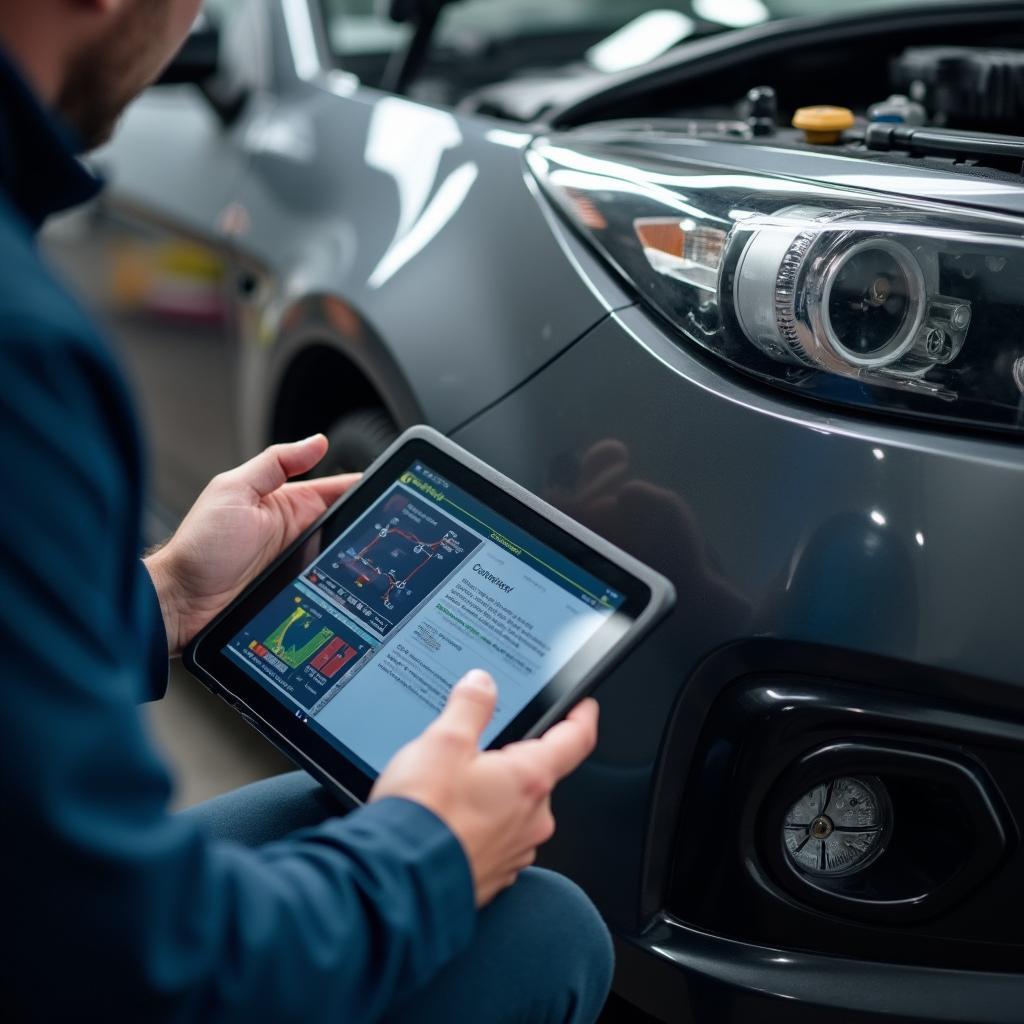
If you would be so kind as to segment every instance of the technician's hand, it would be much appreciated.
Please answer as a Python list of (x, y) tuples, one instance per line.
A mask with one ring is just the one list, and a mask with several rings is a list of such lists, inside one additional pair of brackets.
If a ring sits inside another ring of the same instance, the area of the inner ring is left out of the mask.
[(322, 434), (297, 443), (274, 445), (241, 466), (215, 477), (200, 496), (169, 542), (145, 561), (158, 593), (171, 653), (176, 654), (318, 517), (360, 478), (358, 473), (291, 483), (288, 478), (306, 473), (321, 461), (329, 444)]
[(480, 752), (479, 740), (495, 709), (498, 691), (489, 674), (474, 670), (453, 689), (444, 712), (418, 738), (400, 750), (378, 778), (370, 797), (371, 802), (391, 795), (417, 801), (438, 815), (459, 839), (472, 869), (477, 905), (482, 907), (515, 881), (519, 872), (534, 862), (537, 847), (550, 839), (556, 828), (550, 805), (550, 794), (558, 782), (578, 767), (594, 748), (597, 736), (598, 704), (587, 698), (541, 738), (513, 743), (499, 750)]

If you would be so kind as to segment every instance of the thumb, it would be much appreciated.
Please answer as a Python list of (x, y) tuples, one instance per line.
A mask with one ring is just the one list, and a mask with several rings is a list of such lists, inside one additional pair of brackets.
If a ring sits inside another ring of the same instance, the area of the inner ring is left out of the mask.
[(497, 686), (489, 674), (480, 670), (472, 670), (451, 690), (446, 707), (434, 724), (449, 731), (454, 731), (476, 743), (494, 714), (497, 701)]
[(306, 473), (318, 464), (326, 453), (328, 444), (324, 434), (317, 434), (298, 442), (272, 445), (228, 474), (233, 483), (242, 483), (254, 489), (261, 498), (280, 488), (290, 477)]

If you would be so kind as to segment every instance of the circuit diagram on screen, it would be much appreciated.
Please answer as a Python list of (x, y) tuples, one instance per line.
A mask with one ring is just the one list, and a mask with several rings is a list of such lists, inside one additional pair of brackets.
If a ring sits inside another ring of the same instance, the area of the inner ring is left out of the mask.
[(479, 543), (479, 539), (460, 524), (400, 488), (396, 488), (367, 512), (306, 572), (306, 583), (323, 591), (354, 616), (383, 636), (395, 628), (423, 597), (445, 580)]

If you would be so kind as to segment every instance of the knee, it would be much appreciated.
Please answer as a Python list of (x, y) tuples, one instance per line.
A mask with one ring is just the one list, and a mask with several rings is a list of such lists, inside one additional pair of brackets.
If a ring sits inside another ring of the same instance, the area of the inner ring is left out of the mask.
[(196, 825), (211, 838), (234, 841), (254, 847), (278, 840), (292, 832), (319, 824), (330, 817), (344, 813), (343, 809), (327, 791), (304, 772), (295, 771), (252, 783), (178, 813), (180, 818)]
[(522, 940), (532, 944), (537, 971), (536, 983), (546, 979), (545, 989), (551, 1011), (544, 1018), (576, 1024), (590, 1024), (597, 1019), (611, 986), (614, 964), (613, 947), (608, 929), (591, 901), (577, 885), (561, 875), (542, 869), (530, 869), (522, 874), (514, 887), (505, 894), (509, 900), (515, 900), (529, 923), (522, 933)]

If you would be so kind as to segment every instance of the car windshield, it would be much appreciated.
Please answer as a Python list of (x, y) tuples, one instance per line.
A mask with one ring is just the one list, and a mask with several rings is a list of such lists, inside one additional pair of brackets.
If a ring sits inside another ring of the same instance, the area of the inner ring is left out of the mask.
[[(434, 43), (436, 49), (470, 52), (531, 36), (540, 43), (547, 37), (571, 37), (577, 44), (576, 57), (584, 57), (595, 69), (612, 71), (645, 62), (688, 38), (792, 17), (846, 14), (909, 6), (938, 6), (945, 0), (830, 0), (826, 6), (818, 0), (456, 0), (445, 9)], [(330, 44), (338, 60), (394, 51), (409, 37), (410, 27), (392, 22), (381, 10), (387, 6), (376, 0), (323, 0)]]

